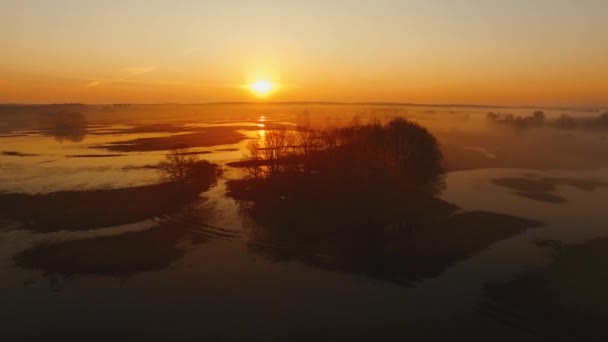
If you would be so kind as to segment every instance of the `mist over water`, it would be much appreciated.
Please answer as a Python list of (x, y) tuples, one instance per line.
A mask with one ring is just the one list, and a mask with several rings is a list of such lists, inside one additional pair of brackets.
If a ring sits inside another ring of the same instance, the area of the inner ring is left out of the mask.
[[(602, 291), (606, 284), (608, 221), (608, 130), (602, 109), (511, 108), (377, 104), (310, 104), (106, 105), (0, 106), (0, 270), (1, 336), (111, 337), (130, 332), (139, 337), (172, 338), (284, 339), (289, 336), (373, 339), (400, 336), (458, 336), (504, 340), (572, 336), (605, 336), (608, 303)], [(173, 152), (173, 162), (197, 163), (196, 177), (186, 171), (167, 178), (161, 163)], [(259, 141), (260, 157), (252, 163), (252, 141)], [(437, 168), (428, 166), (435, 143), (438, 151)], [(406, 153), (395, 146), (417, 146), (418, 155)], [(422, 169), (432, 182), (413, 176)], [(403, 128), (395, 118), (405, 119), (413, 128)], [(425, 138), (407, 140), (418, 133)]]

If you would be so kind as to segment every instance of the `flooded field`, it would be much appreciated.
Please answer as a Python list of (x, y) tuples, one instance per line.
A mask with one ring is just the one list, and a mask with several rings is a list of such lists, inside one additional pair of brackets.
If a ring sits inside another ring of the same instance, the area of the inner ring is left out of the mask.
[[(603, 111), (531, 108), (310, 104), (218, 104), (212, 105), (0, 106), (0, 336), (108, 339), (119, 335), (153, 339), (228, 339), (281, 340), (294, 336), (307, 341), (319, 336), (368, 340), (399, 336), (457, 336), (506, 340), (574, 336), (607, 336), (608, 299), (603, 290), (608, 284), (608, 117)], [(295, 179), (268, 181), (252, 179), (251, 142), (279, 132), (297, 132), (302, 127), (340, 132), (340, 127), (363, 127), (374, 120), (385, 123), (400, 117), (426, 128), (441, 149), (441, 169), (425, 197), (408, 197), (408, 190), (389, 192), (392, 183), (374, 179), (358, 188), (331, 186), (347, 176), (331, 174), (320, 180), (314, 172)], [(177, 147), (203, 162), (205, 177), (186, 184), (164, 181), (160, 164)], [(383, 200), (365, 201), (377, 195), (374, 189), (381, 189)]]

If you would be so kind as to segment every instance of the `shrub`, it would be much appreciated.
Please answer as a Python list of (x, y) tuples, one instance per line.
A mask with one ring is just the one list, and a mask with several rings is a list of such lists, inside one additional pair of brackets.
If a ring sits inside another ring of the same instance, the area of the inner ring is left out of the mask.
[(187, 148), (178, 147), (166, 154), (166, 159), (158, 164), (158, 169), (161, 174), (161, 178), (166, 181), (173, 182), (211, 182), (215, 177), (217, 170), (216, 165), (210, 163), (206, 161), (200, 160), (198, 155), (196, 152), (192, 152)]

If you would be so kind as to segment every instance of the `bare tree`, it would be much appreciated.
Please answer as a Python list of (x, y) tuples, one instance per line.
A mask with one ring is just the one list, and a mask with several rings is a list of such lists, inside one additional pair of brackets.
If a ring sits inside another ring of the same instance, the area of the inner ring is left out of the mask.
[(255, 178), (262, 178), (262, 167), (260, 164), (261, 160), (260, 145), (261, 135), (260, 137), (259, 133), (257, 139), (250, 140), (247, 147), (249, 155), (248, 156), (251, 163), (249, 167), (248, 165), (248, 170), (250, 175)]
[(199, 161), (198, 155), (194, 152), (192, 152), (187, 148), (183, 148), (179, 147), (172, 150), (166, 154), (166, 159), (158, 164), (159, 171), (164, 179), (175, 182), (182, 182), (188, 179), (191, 172)]

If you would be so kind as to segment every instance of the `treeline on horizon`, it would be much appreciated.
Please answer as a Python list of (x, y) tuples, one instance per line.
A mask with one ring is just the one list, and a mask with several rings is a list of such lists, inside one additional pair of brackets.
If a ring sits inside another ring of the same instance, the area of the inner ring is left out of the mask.
[(594, 130), (604, 130), (608, 129), (608, 111), (594, 117), (588, 117), (576, 118), (567, 114), (563, 114), (557, 118), (551, 120), (547, 119), (543, 111), (536, 111), (528, 116), (518, 116), (511, 113), (501, 113), (489, 112), (486, 116), (489, 122), (494, 123), (508, 125), (518, 128), (539, 127), (547, 127), (559, 129), (571, 129)]

